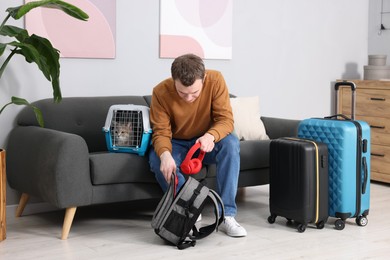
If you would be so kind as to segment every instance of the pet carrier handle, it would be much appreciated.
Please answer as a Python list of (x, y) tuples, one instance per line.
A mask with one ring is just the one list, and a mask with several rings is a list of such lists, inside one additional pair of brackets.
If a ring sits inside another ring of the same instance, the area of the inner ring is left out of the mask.
[(337, 112), (339, 103), (338, 98), (338, 93), (340, 86), (350, 86), (351, 88), (352, 95), (351, 108), (351, 119), (353, 120), (355, 119), (356, 101), (355, 96), (356, 98), (356, 85), (354, 82), (346, 81), (342, 81), (340, 82), (336, 82), (335, 85), (335, 112), (336, 110)]

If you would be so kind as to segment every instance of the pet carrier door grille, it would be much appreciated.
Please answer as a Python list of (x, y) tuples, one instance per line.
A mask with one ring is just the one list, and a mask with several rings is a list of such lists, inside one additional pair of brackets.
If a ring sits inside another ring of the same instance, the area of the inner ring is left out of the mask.
[(139, 148), (141, 145), (143, 130), (142, 115), (142, 111), (113, 110), (113, 118), (111, 124), (111, 135), (113, 146), (122, 146)]
[(149, 119), (149, 108), (145, 106), (129, 105), (115, 105), (111, 106), (107, 115), (105, 127), (103, 127), (103, 131), (106, 132), (106, 140), (108, 151), (137, 153), (143, 156), (145, 152), (150, 144), (151, 134), (151, 129)]

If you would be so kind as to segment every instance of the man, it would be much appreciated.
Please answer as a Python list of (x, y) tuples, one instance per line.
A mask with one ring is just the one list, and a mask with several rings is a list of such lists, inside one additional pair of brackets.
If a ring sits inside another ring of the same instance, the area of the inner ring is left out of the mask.
[(213, 70), (206, 70), (202, 58), (192, 54), (186, 54), (175, 59), (171, 67), (172, 78), (168, 78), (157, 85), (153, 90), (152, 100), (150, 110), (150, 118), (153, 128), (152, 144), (154, 149), (150, 149), (149, 157), (151, 169), (155, 174), (156, 179), (164, 191), (166, 191), (173, 171), (178, 176), (180, 188), (184, 183), (186, 179), (180, 171), (180, 166), (190, 148), (196, 143), (201, 143), (200, 149), (206, 153), (203, 164), (216, 164), (217, 174), (216, 178), (217, 182), (216, 190), (223, 200), (225, 209), (225, 220), (219, 228), (230, 236), (237, 237), (247, 236), (246, 230), (236, 222), (234, 218), (237, 212), (237, 207), (235, 201), (240, 165), (239, 148), (239, 141), (237, 137), (231, 134), (233, 130), (233, 118), (228, 89), (221, 73)]

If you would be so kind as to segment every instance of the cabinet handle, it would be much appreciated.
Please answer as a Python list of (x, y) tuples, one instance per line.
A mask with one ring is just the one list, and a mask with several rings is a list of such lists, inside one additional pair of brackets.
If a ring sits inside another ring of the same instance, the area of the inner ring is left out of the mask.
[(381, 129), (385, 129), (385, 126), (384, 126), (370, 125), (371, 128)]
[(384, 154), (372, 153), (371, 152), (371, 156), (384, 157), (386, 156)]
[(386, 101), (386, 99), (384, 98), (370, 98), (371, 100), (376, 101)]

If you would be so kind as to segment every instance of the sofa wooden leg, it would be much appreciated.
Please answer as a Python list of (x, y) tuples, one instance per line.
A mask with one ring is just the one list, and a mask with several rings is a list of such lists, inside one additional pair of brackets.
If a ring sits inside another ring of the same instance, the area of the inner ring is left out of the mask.
[(16, 217), (20, 217), (21, 216), (28, 201), (30, 197), (27, 193), (22, 193), (21, 197), (20, 198), (19, 204), (16, 210)]
[(66, 240), (69, 234), (70, 230), (75, 214), (77, 207), (70, 207), (66, 209), (63, 226), (61, 239), (64, 240)]

